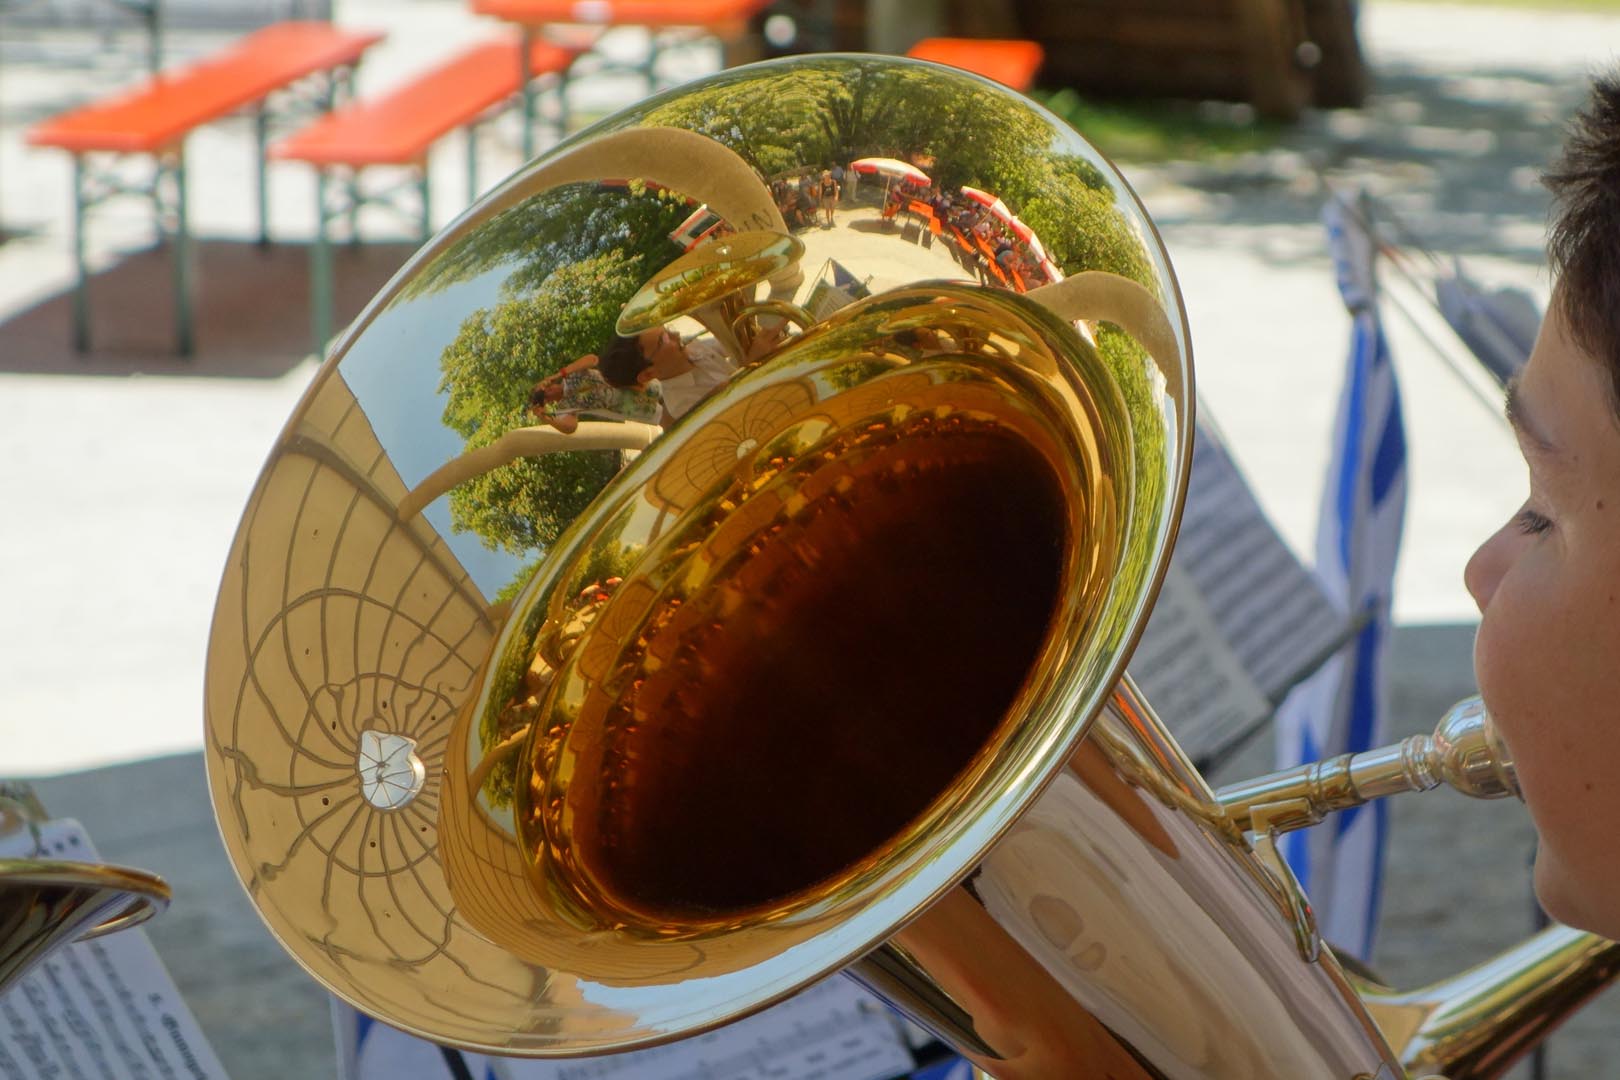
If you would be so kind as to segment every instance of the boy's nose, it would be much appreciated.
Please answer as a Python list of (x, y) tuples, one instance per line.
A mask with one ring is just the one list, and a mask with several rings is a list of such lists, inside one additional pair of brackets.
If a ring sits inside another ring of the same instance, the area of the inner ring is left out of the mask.
[(1487, 608), (1506, 569), (1509, 539), (1507, 535), (1510, 524), (1504, 526), (1484, 541), (1469, 559), (1464, 570), (1465, 586), (1482, 615)]

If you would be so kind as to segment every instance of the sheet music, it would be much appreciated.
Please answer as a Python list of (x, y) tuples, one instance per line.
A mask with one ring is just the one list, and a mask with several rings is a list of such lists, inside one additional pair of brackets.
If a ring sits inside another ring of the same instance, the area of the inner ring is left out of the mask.
[(1347, 636), (1349, 623), (1279, 536), (1222, 444), (1201, 426), (1196, 430), (1192, 471), (1180, 533), (1161, 596), (1129, 666), (1131, 674), (1187, 753), (1196, 759), (1219, 749), (1226, 739), (1266, 716), (1291, 686), (1316, 668)]
[(1212, 613), (1184, 568), (1172, 561), (1149, 624), (1128, 667), (1152, 706), (1170, 728), (1183, 749), (1194, 759), (1218, 747), (1224, 734), (1241, 730), (1269, 711), (1271, 705), (1239, 658), (1227, 645)]
[[(0, 998), (0, 1076), (6, 1080), (226, 1080), (226, 1074), (144, 932), (137, 928), (58, 948)], [(86, 831), (75, 821), (62, 818), (41, 824), (41, 857), (99, 863)], [(24, 828), (0, 837), (0, 857), (35, 856), (33, 836)]]
[[(486, 1069), (500, 1080), (886, 1080), (908, 1074), (916, 1067), (906, 1043), (906, 1023), (874, 996), (841, 975), (833, 975), (770, 1009), (709, 1033), (651, 1049), (571, 1061), (527, 1061), (467, 1055), (471, 1074), (482, 1078)], [(425, 1074), (438, 1055), (417, 1040), (387, 1030), (379, 1044), (368, 1034), (357, 1066), (344, 1074), (359, 1080), (387, 1080)]]

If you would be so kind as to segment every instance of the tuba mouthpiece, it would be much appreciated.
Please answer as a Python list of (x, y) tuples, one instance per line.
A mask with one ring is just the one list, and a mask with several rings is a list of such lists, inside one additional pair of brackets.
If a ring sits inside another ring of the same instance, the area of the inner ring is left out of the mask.
[(1452, 706), (1430, 735), (1415, 735), (1388, 746), (1302, 765), (1223, 787), (1216, 794), (1230, 821), (1243, 832), (1261, 828), (1283, 833), (1318, 823), (1329, 814), (1397, 793), (1430, 790), (1443, 784), (1475, 798), (1521, 797), (1510, 754), (1477, 695)]
[(1438, 723), (1433, 734), (1425, 738), (1427, 757), (1440, 782), (1464, 794), (1477, 798), (1522, 797), (1510, 752), (1501, 738), (1481, 698), (1474, 696), (1455, 704)]

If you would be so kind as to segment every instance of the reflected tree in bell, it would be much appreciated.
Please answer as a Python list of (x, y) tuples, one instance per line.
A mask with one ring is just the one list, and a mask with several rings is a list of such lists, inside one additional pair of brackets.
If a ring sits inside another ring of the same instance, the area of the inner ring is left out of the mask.
[[(525, 408), (532, 383), (578, 356), (601, 348), (622, 304), (639, 284), (641, 260), (614, 252), (554, 271), (535, 292), (471, 314), (441, 358), (441, 391), (448, 394), (443, 421), (465, 438), (468, 452), (489, 445), (510, 430), (533, 423)], [(453, 528), (475, 533), (487, 547), (520, 554), (548, 546), (617, 470), (616, 453), (599, 451), (558, 453), (517, 461), (458, 485), (449, 495)]]
[[(525, 408), (532, 384), (582, 355), (600, 351), (610, 339), (621, 307), (649, 275), (680, 253), (668, 235), (690, 211), (690, 201), (674, 192), (651, 189), (637, 181), (615, 181), (597, 185), (574, 185), (542, 194), (511, 208), (438, 258), (425, 275), (437, 291), (503, 266), (511, 266), (494, 307), (474, 310), (440, 358), (444, 423), (464, 438), (466, 452), (490, 445), (508, 431), (535, 423)], [(453, 529), (476, 534), (486, 547), (522, 555), (548, 546), (618, 470), (616, 452), (560, 452), (515, 462), (458, 485), (449, 495)]]

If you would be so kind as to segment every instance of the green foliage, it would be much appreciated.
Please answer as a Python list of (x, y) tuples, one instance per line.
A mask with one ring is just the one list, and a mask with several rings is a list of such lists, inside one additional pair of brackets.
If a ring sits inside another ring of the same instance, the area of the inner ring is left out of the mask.
[(677, 97), (650, 110), (639, 122), (649, 126), (682, 128), (702, 134), (731, 149), (765, 177), (803, 164), (835, 161), (841, 152), (836, 131), (822, 120), (827, 102), (840, 93), (843, 79), (829, 69), (812, 66), (772, 80), (771, 108), (760, 108), (759, 86), (750, 80), (725, 80), (704, 90)]
[[(576, 186), (535, 197), (474, 230), (450, 252), (437, 287), (444, 287), (456, 275), (477, 273), (502, 264), (514, 265), (494, 308), (471, 312), (441, 357), (440, 392), (447, 394), (443, 422), (464, 437), (466, 451), (488, 446), (511, 429), (533, 423), (524, 406), (533, 382), (584, 354), (599, 351), (609, 339), (622, 306), (648, 276), (678, 254), (667, 235), (690, 210), (683, 199), (666, 192), (649, 192), (634, 184), (627, 187)], [(555, 453), (515, 462), (457, 486), (449, 495), (453, 529), (476, 534), (487, 547), (517, 554), (549, 546), (617, 470), (617, 454), (601, 451)]]
[(1068, 273), (1094, 269), (1111, 271), (1136, 281), (1158, 293), (1157, 283), (1142, 241), (1110, 198), (1074, 181), (1055, 183), (1022, 205), (1020, 216), (1042, 239), (1049, 256)]
[(527, 585), (544, 558), (534, 560), (524, 565), (507, 584), (500, 588), (491, 601), (492, 606), (497, 606), (504, 603), (515, 603), (519, 595)]
[[(609, 335), (621, 306), (640, 284), (642, 259), (612, 252), (557, 270), (529, 297), (508, 299), (493, 309), (472, 313), (441, 357), (441, 392), (448, 393), (443, 422), (463, 436), (468, 451), (490, 445), (506, 432), (531, 422), (524, 409), (532, 383), (581, 355), (598, 350)], [(490, 549), (503, 548), (515, 554), (549, 546), (617, 470), (616, 453), (602, 451), (554, 453), (518, 461), (458, 485), (449, 496), (454, 529), (474, 532)]]
[(667, 236), (692, 210), (691, 204), (673, 191), (650, 191), (634, 180), (610, 184), (572, 184), (541, 192), (468, 229), (409, 282), (402, 291), (403, 300), (439, 291), (506, 265), (513, 269), (502, 289), (517, 296), (533, 290), (557, 269), (613, 250), (656, 257), (655, 268), (679, 253)]
[(1085, 99), (1070, 88), (1051, 92), (1035, 92), (1034, 98), (1087, 138), (1113, 161), (1145, 162), (1176, 160), (1202, 160), (1267, 150), (1275, 145), (1288, 127), (1276, 121), (1257, 120), (1248, 107), (1181, 101), (1155, 101), (1135, 103), (1101, 102)]
[(772, 108), (757, 108), (761, 84), (743, 74), (655, 106), (633, 122), (686, 128), (704, 133), (736, 151), (765, 175), (875, 156), (934, 162), (928, 170), (936, 184), (949, 190), (967, 184), (996, 193), (1041, 236), (1054, 260), (1067, 272), (1104, 268), (1152, 285), (1152, 274), (1139, 239), (1115, 204), (1112, 184), (1104, 170), (1086, 157), (1056, 149), (1050, 121), (1018, 98), (971, 81), (942, 80), (931, 70), (911, 66), (841, 61), (807, 61), (792, 71), (771, 73), (769, 85)]

